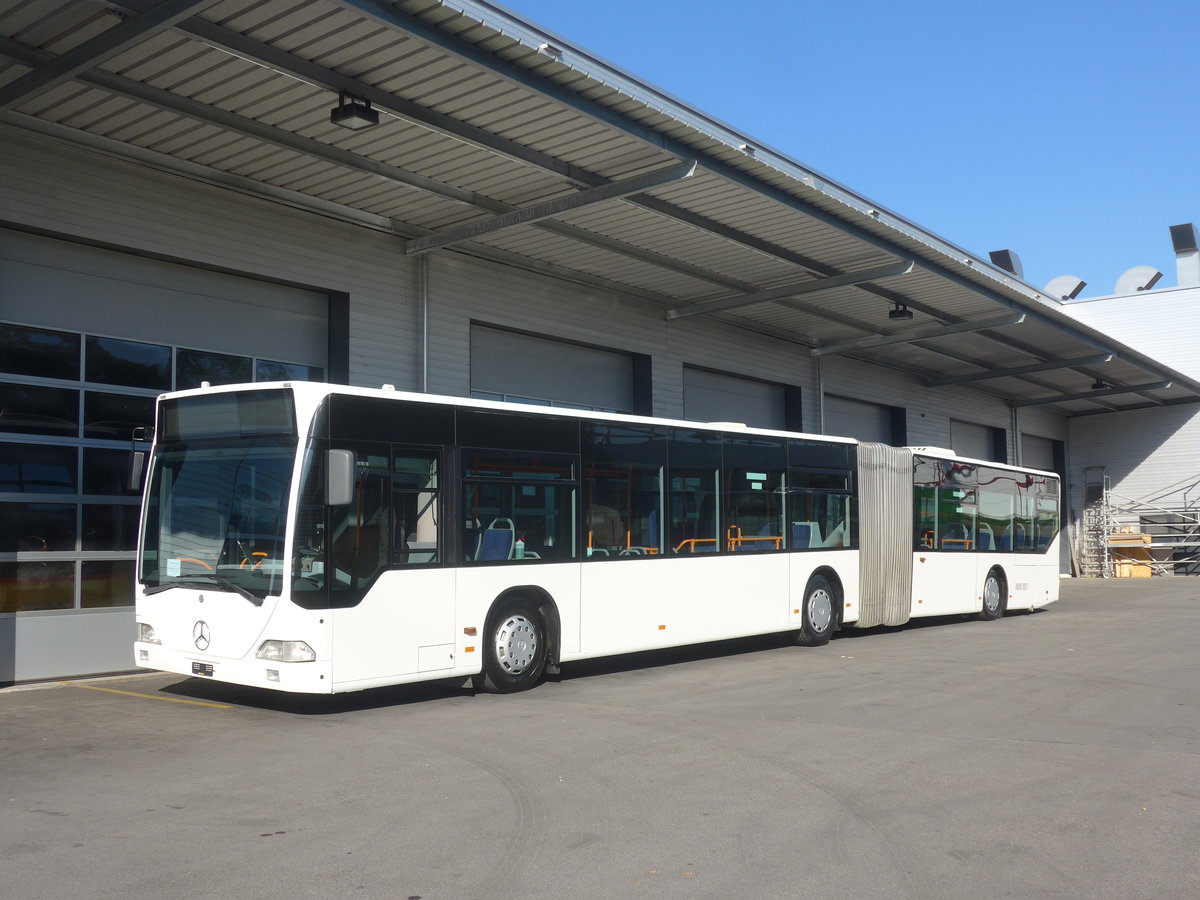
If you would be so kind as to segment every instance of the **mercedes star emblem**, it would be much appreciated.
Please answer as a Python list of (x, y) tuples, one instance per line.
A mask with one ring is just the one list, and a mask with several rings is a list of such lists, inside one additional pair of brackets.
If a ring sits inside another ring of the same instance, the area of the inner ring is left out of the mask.
[(204, 651), (210, 646), (211, 636), (210, 628), (207, 622), (201, 620), (196, 622), (193, 631), (194, 644), (199, 650)]

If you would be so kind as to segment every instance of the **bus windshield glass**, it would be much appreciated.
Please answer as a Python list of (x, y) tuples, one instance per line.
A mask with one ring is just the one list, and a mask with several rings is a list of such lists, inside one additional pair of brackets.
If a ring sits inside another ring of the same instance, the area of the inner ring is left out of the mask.
[(185, 408), (194, 401), (212, 403), (206, 396), (169, 401), (162, 418), (171, 441), (158, 444), (146, 502), (140, 578), (149, 593), (175, 586), (205, 587), (238, 593), (259, 604), (266, 595), (279, 595), (284, 580), (283, 551), (289, 490), (295, 458), (296, 439), (290, 424), (292, 420), (290, 397), (286, 392), (256, 392), (277, 402), (256, 404), (265, 424), (260, 430), (244, 420), (236, 435), (213, 436), (202, 414), (197, 420), (203, 425), (196, 433), (177, 426), (188, 421), (193, 411)]

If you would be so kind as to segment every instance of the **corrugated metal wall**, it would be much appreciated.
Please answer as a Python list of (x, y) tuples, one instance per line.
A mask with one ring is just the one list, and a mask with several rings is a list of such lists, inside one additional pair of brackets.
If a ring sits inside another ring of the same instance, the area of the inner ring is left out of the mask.
[[(351, 384), (393, 383), (400, 389), (418, 389), (421, 383), (421, 314), (418, 264), (400, 253), (395, 238), (261, 199), (13, 133), (0, 135), (0, 199), (9, 222), (88, 240), (99, 240), (139, 251), (327, 291), (347, 292), (351, 298)], [(469, 340), (472, 321), (651, 356), (655, 415), (683, 418), (683, 366), (689, 363), (801, 388), (805, 428), (815, 430), (819, 417), (816, 366), (802, 347), (697, 319), (666, 322), (660, 309), (610, 293), (447, 252), (429, 255), (429, 390), (463, 396), (469, 392)], [(951, 417), (1012, 429), (1005, 402), (962, 388), (932, 390), (893, 371), (839, 357), (823, 361), (825, 390), (839, 395), (908, 409), (908, 444), (946, 446)], [(1032, 409), (1023, 413), (1026, 431), (1055, 439), (1065, 439), (1064, 419)]]
[(1083, 468), (1102, 465), (1111, 480), (1111, 489), (1131, 499), (1148, 499), (1165, 508), (1200, 507), (1200, 408), (1189, 405), (1133, 411), (1073, 419), (1070, 426), (1071, 503), (1075, 510), (1083, 510)]

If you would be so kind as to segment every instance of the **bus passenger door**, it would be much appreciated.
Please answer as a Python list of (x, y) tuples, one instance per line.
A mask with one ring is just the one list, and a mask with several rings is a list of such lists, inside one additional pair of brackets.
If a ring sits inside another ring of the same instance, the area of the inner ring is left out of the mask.
[(408, 448), (363, 442), (355, 445), (355, 488), (352, 503), (330, 508), (330, 563), (328, 575), (333, 618), (334, 676), (336, 684), (391, 679), (454, 667), (455, 570), (442, 566), (445, 535), (441, 527), (440, 456), (438, 450)]

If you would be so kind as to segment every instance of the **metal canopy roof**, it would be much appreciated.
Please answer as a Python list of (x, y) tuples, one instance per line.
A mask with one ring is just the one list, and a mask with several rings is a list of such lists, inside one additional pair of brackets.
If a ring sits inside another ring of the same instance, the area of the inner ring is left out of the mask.
[[(795, 343), (798, 353), (818, 357), (841, 354), (913, 374), (932, 386), (960, 384), (1003, 398), (1015, 407), (1046, 404), (1068, 416), (1197, 401), (1200, 385), (1063, 314), (1060, 303), (1018, 279), (499, 7), (474, 0), (0, 0), (0, 123), (396, 234), (399, 254), (448, 248), (632, 296), (660, 306), (667, 320), (700, 316)], [(380, 123), (354, 132), (330, 123), (329, 112), (343, 93), (379, 111)], [(913, 313), (909, 320), (888, 317), (899, 306)]]

